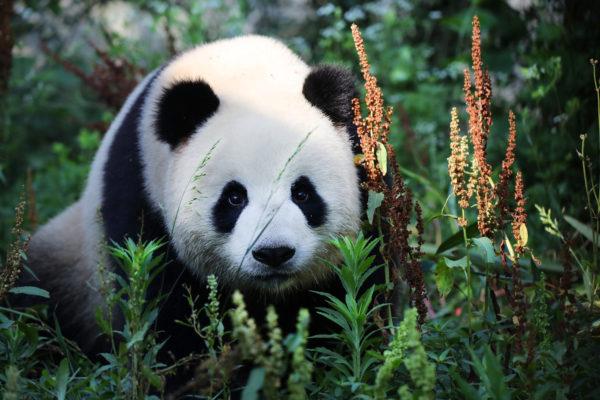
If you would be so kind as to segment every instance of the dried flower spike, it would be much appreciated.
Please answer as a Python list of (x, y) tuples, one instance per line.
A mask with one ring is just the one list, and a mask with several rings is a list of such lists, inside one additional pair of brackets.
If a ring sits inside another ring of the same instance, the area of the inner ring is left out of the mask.
[(515, 161), (516, 139), (517, 132), (516, 129), (516, 119), (514, 114), (511, 109), (509, 112), (509, 131), (508, 142), (504, 159), (502, 162), (502, 167), (497, 188), (497, 194), (499, 202), (499, 220), (498, 222), (500, 227), (504, 226), (504, 220), (509, 214), (508, 205), (509, 201), (508, 196), (508, 187), (511, 176), (512, 177), (513, 173), (511, 168)]
[(512, 225), (513, 235), (516, 241), (515, 253), (522, 254), (525, 247), (527, 238), (525, 237), (527, 232), (525, 223), (526, 223), (527, 214), (525, 208), (526, 204), (526, 200), (524, 196), (524, 185), (521, 171), (518, 171), (516, 175), (515, 184), (515, 191), (514, 195), (516, 206), (512, 216)]
[[(410, 235), (409, 226), (413, 209), (413, 195), (405, 185), (400, 173), (394, 150), (388, 140), (392, 114), (392, 107), (384, 107), (383, 96), (376, 79), (370, 72), (370, 67), (362, 38), (358, 27), (352, 24), (352, 33), (359, 58), (362, 73), (365, 83), (365, 102), (367, 116), (362, 117), (360, 99), (353, 99), (354, 123), (356, 125), (361, 147), (363, 153), (362, 164), (367, 174), (367, 180), (365, 185), (368, 189), (384, 194), (384, 199), (380, 209), (381, 227), (388, 235), (388, 242), (383, 254), (390, 267), (391, 280), (396, 286), (401, 274), (409, 282), (411, 303), (419, 310), (419, 322), (424, 322), (427, 313), (425, 284), (419, 259), (421, 255), (420, 249), (423, 226), (420, 206), (415, 206), (418, 234), (416, 247), (411, 246), (409, 239)], [(383, 178), (388, 164), (391, 168), (392, 184), (387, 184)], [(387, 154), (387, 161), (379, 160), (377, 151), (383, 148)], [(387, 297), (384, 302), (392, 302), (391, 297)], [(391, 290), (386, 296), (391, 296)], [(387, 165), (378, 165), (385, 162)]]
[(473, 19), (472, 48), (472, 59), (475, 88), (473, 92), (470, 73), (468, 69), (464, 69), (464, 83), (463, 87), (466, 107), (469, 118), (469, 131), (474, 153), (477, 181), (475, 189), (477, 196), (478, 222), (478, 228), (482, 236), (491, 236), (495, 230), (494, 205), (496, 195), (491, 182), (492, 169), (487, 160), (487, 142), (492, 122), (491, 107), (491, 82), (488, 70), (484, 71), (481, 55), (479, 21), (477, 15)]
[(388, 141), (389, 130), (392, 110), (391, 107), (384, 108), (383, 94), (378, 85), (376, 77), (370, 73), (370, 68), (363, 40), (357, 25), (353, 23), (351, 30), (359, 60), (364, 81), (365, 93), (365, 103), (368, 114), (364, 119), (361, 112), (360, 100), (354, 98), (352, 103), (354, 115), (353, 121), (356, 126), (362, 150), (364, 155), (363, 164), (366, 170), (368, 178), (368, 185), (372, 189), (379, 189), (379, 182), (382, 175), (381, 171), (386, 169), (387, 166), (377, 166), (376, 152), (380, 142), (384, 146)]
[(23, 193), (19, 202), (15, 208), (15, 223), (11, 231), (14, 241), (9, 244), (5, 265), (0, 267), (0, 299), (1, 301), (15, 284), (22, 270), (22, 262), (21, 255), (27, 246), (27, 242), (22, 242), (22, 236), (24, 232), (22, 226), (23, 226), (26, 204)]
[(469, 192), (465, 174), (468, 164), (469, 150), (467, 137), (460, 134), (458, 114), (456, 107), (453, 107), (451, 111), (450, 138), (451, 155), (448, 159), (448, 170), (454, 194), (458, 200), (459, 206), (464, 209), (469, 208), (469, 200), (471, 196)]

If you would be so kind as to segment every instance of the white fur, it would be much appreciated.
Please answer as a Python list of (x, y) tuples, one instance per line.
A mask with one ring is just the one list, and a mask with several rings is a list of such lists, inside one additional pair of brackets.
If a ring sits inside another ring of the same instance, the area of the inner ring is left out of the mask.
[[(264, 245), (284, 245), (295, 248), (296, 254), (289, 263), (298, 274), (297, 279), (276, 288), (292, 287), (321, 277), (324, 272), (317, 257), (327, 255), (327, 241), (332, 235), (354, 233), (359, 228), (360, 218), (359, 184), (350, 143), (345, 129), (335, 127), (320, 110), (312, 106), (302, 94), (302, 87), (310, 68), (280, 42), (259, 36), (245, 36), (201, 46), (182, 54), (167, 66), (156, 79), (146, 101), (142, 121), (142, 150), (146, 188), (153, 203), (161, 208), (166, 223), (169, 227), (179, 258), (197, 274), (217, 273), (225, 281), (256, 283), (256, 276), (264, 273), (264, 266), (252, 259), (251, 250)], [(187, 142), (173, 153), (168, 145), (158, 140), (154, 128), (157, 99), (164, 89), (181, 80), (199, 79), (208, 83), (221, 101), (219, 109)], [(224, 185), (233, 179), (244, 185), (248, 191), (249, 203), (240, 216), (233, 232), (227, 235), (216, 233), (212, 223), (212, 208), (219, 197)], [(301, 175), (308, 176), (328, 206), (327, 223), (315, 229), (309, 227), (301, 211), (290, 199), (290, 186)], [(210, 159), (201, 171), (197, 170), (202, 161), (210, 155)], [(289, 163), (278, 179), (291, 156)]]

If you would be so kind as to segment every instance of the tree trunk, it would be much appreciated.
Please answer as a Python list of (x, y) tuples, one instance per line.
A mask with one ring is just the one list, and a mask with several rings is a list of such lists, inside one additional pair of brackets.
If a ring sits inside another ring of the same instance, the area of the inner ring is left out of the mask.
[(13, 11), (13, 0), (0, 0), (0, 98), (2, 98), (6, 93), (10, 76), (12, 57), (13, 37), (11, 27), (11, 22)]

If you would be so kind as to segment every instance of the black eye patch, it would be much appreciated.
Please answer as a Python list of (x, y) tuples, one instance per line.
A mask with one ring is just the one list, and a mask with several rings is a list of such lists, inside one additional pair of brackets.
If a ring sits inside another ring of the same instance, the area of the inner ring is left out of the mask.
[(233, 230), (240, 215), (243, 209), (247, 206), (248, 202), (247, 190), (242, 184), (236, 181), (229, 181), (224, 187), (218, 200), (212, 210), (212, 222), (216, 229), (220, 233), (229, 233)]
[(326, 221), (327, 207), (323, 199), (317, 192), (315, 187), (312, 183), (309, 178), (305, 176), (301, 176), (295, 181), (291, 187), (291, 199), (300, 209), (304, 215), (309, 225), (314, 228), (322, 225)]

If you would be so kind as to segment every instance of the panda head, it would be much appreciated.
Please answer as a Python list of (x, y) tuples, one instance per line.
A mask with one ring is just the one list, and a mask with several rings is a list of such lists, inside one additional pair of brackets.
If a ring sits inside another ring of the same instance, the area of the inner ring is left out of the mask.
[(158, 73), (147, 100), (142, 122), (142, 151), (148, 194), (160, 210), (178, 257), (186, 266), (199, 275), (215, 273), (221, 282), (231, 286), (279, 292), (302, 287), (319, 285), (332, 275), (323, 260), (333, 260), (336, 256), (329, 243), (332, 236), (356, 233), (360, 226), (361, 210), (359, 179), (353, 159), (353, 144), (349, 134), (352, 116), (351, 101), (355, 94), (352, 74), (343, 69), (327, 66), (310, 68), (279, 42), (260, 37), (243, 37), (202, 46), (182, 55)]

